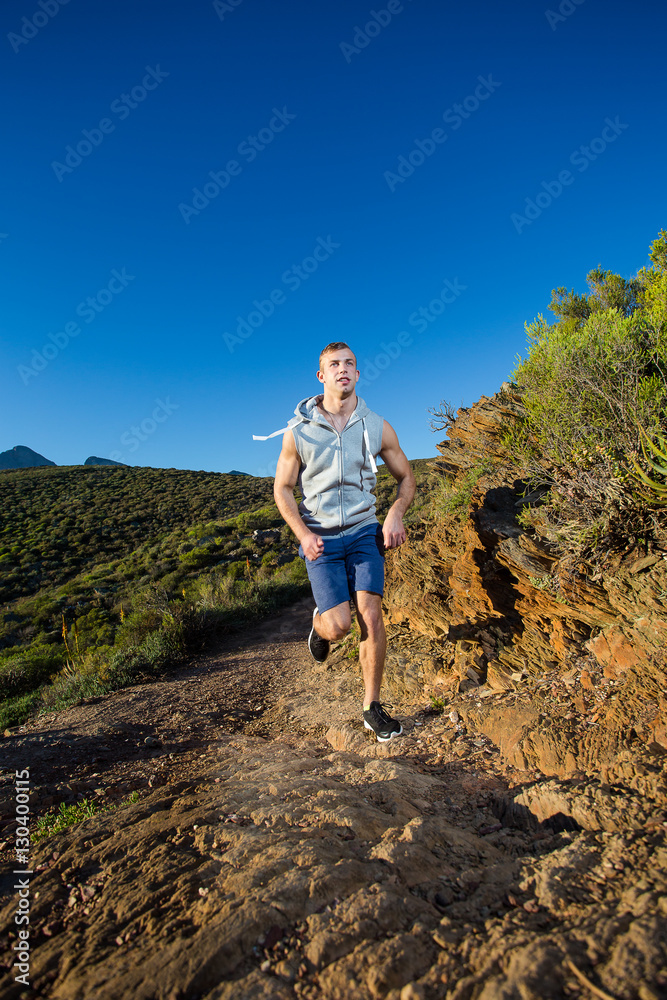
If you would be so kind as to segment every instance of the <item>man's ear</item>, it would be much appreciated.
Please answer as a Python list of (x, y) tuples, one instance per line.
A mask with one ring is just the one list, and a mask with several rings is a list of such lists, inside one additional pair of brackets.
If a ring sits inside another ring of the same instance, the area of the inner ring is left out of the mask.
[(324, 375), (322, 371), (318, 370), (316, 374), (316, 376), (320, 382), (324, 382)]

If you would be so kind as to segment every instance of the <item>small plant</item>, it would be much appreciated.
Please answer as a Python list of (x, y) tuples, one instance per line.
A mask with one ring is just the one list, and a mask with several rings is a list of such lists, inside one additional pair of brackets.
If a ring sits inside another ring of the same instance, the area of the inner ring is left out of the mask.
[(547, 591), (553, 590), (553, 581), (551, 577), (543, 577), (529, 576), (529, 580), (532, 586), (538, 590)]
[(428, 408), (427, 412), (431, 414), (430, 424), (432, 431), (447, 431), (454, 423), (456, 419), (456, 411), (452, 404), (444, 398), (437, 407)]
[(94, 799), (85, 799), (80, 802), (68, 805), (62, 802), (57, 812), (42, 816), (37, 819), (36, 832), (33, 838), (33, 844), (47, 837), (60, 832), (95, 815), (103, 809)]
[(643, 428), (640, 428), (642, 453), (653, 474), (663, 477), (661, 481), (650, 477), (633, 458), (633, 465), (636, 479), (646, 488), (641, 492), (641, 496), (648, 502), (659, 507), (667, 506), (667, 464), (667, 439), (661, 434), (656, 434), (657, 444)]
[(437, 714), (441, 714), (445, 711), (446, 703), (443, 697), (437, 697), (433, 695), (430, 696), (431, 710)]
[(135, 790), (125, 799), (120, 802), (101, 805), (97, 800), (88, 798), (77, 803), (69, 804), (61, 803), (57, 811), (37, 818), (36, 831), (32, 838), (33, 844), (37, 844), (42, 840), (80, 823), (98, 814), (112, 811), (124, 805), (133, 804), (139, 801), (139, 793)]
[(346, 657), (350, 660), (357, 660), (359, 657), (359, 649), (361, 638), (361, 632), (358, 620), (357, 620), (356, 616), (352, 624), (352, 628), (346, 639)]

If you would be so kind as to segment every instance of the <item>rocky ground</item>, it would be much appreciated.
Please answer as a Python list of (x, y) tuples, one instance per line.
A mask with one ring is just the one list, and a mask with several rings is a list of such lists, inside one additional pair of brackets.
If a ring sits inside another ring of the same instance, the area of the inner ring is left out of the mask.
[(381, 746), (361, 727), (358, 667), (342, 645), (324, 666), (313, 665), (305, 646), (311, 608), (306, 601), (159, 682), (122, 691), (38, 720), (10, 734), (0, 744), (3, 784), (3, 860), (12, 872), (14, 771), (30, 767), (33, 817), (83, 797), (121, 804), (32, 847), (30, 890), (30, 988), (14, 983), (12, 947), (18, 898), (11, 873), (4, 880), (2, 919), (6, 928), (2, 992), (7, 998), (38, 995), (66, 1000), (136, 997), (148, 1000), (247, 1000), (275, 998), (426, 1000), (541, 1000), (597, 996), (626, 1000), (658, 1000), (667, 996), (667, 843), (665, 750), (660, 743), (635, 741), (616, 754), (604, 773), (575, 759), (566, 772), (525, 751), (527, 736), (545, 728), (553, 705), (569, 741), (595, 726), (595, 706), (581, 690), (580, 670), (572, 683), (536, 674), (486, 692), (461, 681), (443, 687), (437, 713), (423, 691), (432, 651), (429, 638), (392, 625), (387, 691), (397, 690), (396, 677), (414, 678), (393, 708), (406, 733)]

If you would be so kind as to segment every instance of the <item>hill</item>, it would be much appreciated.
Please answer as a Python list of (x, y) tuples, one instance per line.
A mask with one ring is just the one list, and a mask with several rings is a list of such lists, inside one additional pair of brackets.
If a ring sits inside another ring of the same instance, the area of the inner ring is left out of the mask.
[[(4, 609), (0, 625), (0, 699), (4, 699), (5, 724), (19, 720), (39, 699), (37, 691), (69, 663), (75, 675), (71, 694), (95, 688), (101, 674), (111, 671), (109, 683), (117, 684), (159, 669), (201, 646), (208, 631), (229, 628), (294, 598), (304, 586), (305, 574), (293, 536), (273, 505), (273, 478), (130, 467), (78, 466), (7, 471), (0, 478), (0, 507), (6, 512), (0, 542), (0, 599)], [(376, 490), (381, 515), (392, 502), (396, 482), (380, 466)], [(412, 462), (425, 502), (428, 460)], [(175, 622), (168, 639), (147, 639), (162, 628), (163, 619)], [(84, 684), (74, 667), (85, 664), (90, 676)]]
[(97, 457), (95, 456), (89, 456), (83, 464), (86, 466), (94, 465), (111, 466), (123, 466), (124, 464), (111, 459)]
[(14, 446), (16, 447), (0, 453), (0, 470), (14, 469), (47, 466), (55, 466), (55, 463), (47, 459), (26, 446)]

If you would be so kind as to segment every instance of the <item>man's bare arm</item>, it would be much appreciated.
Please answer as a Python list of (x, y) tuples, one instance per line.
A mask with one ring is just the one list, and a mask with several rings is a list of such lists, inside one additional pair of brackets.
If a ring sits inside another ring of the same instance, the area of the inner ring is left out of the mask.
[(291, 430), (287, 430), (284, 435), (282, 448), (277, 465), (274, 483), (274, 498), (280, 513), (299, 541), (307, 558), (312, 561), (320, 555), (324, 547), (321, 537), (311, 532), (303, 522), (294, 497), (294, 489), (296, 485), (301, 464)]
[(414, 497), (416, 486), (413, 474), (406, 456), (400, 447), (396, 433), (389, 423), (384, 421), (380, 455), (393, 477), (397, 480), (398, 486), (397, 496), (384, 521), (383, 530), (384, 543), (386, 548), (396, 548), (406, 540), (406, 532), (403, 523), (403, 518)]

